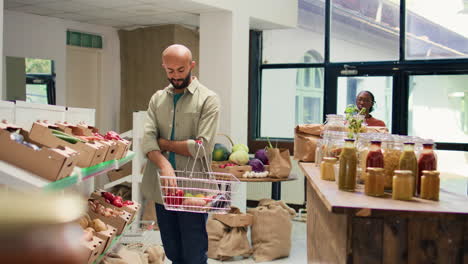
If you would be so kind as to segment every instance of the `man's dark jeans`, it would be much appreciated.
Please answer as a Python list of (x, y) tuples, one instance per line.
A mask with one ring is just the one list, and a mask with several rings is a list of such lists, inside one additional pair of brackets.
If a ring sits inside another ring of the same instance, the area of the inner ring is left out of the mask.
[(162, 241), (166, 256), (171, 260), (173, 264), (206, 264), (207, 262), (208, 238), (206, 228), (207, 214), (170, 211), (165, 209), (163, 205), (156, 204), (157, 219), (160, 230)]

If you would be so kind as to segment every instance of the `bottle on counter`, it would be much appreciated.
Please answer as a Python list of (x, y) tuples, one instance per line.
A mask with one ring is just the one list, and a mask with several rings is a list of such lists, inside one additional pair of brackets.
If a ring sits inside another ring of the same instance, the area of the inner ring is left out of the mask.
[(383, 196), (384, 194), (384, 185), (385, 181), (384, 170), (383, 168), (382, 168), (371, 167), (367, 168), (367, 178), (365, 184), (365, 194), (371, 196)]
[(339, 170), (339, 179), (338, 186), (340, 190), (349, 191), (354, 191), (356, 186), (357, 161), (356, 149), (354, 145), (355, 139), (345, 139), (344, 147), (340, 155)]
[[(376, 168), (384, 168), (384, 157), (381, 148), (381, 141), (371, 141), (371, 144), (366, 159), (366, 173), (363, 175), (367, 175), (367, 168), (371, 167)], [(364, 177), (364, 180), (366, 180), (366, 177)]]
[(439, 172), (434, 170), (430, 171), (429, 170), (426, 170), (422, 171), (423, 176), (421, 178), (421, 187), (420, 198), (425, 199), (437, 201), (439, 200), (440, 182)]
[(396, 170), (394, 171), (393, 182), (393, 186), (392, 199), (399, 200), (411, 200), (413, 196), (414, 192), (414, 179), (413, 172), (409, 170)]
[(374, 133), (361, 133), (358, 138), (356, 142), (357, 156), (358, 160), (357, 179), (358, 183), (363, 184), (364, 184), (366, 176), (366, 160), (370, 147), (370, 143), (373, 137), (374, 137)]
[(418, 173), (418, 163), (414, 150), (414, 143), (410, 142), (406, 142), (405, 144), (404, 142), (404, 148), (399, 161), (399, 170), (408, 170), (412, 172), (413, 173), (414, 187), (414, 194), (416, 194), (416, 187), (418, 183), (416, 182)]
[(417, 191), (416, 189), (417, 194), (421, 194), (421, 179), (424, 170), (430, 171), (434, 171), (437, 170), (437, 160), (436, 156), (434, 152), (434, 145), (431, 141), (431, 143), (423, 143), (423, 148), (419, 156), (418, 162), (418, 166), (417, 185)]
[(321, 178), (322, 180), (335, 181), (335, 176), (334, 165), (336, 164), (337, 160), (336, 158), (330, 157), (324, 157), (320, 165)]

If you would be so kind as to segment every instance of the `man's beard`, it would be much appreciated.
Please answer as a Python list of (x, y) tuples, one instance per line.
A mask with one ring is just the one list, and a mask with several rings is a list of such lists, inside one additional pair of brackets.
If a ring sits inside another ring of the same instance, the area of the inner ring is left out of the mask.
[[(188, 87), (190, 83), (191, 77), (191, 71), (186, 75), (188, 76), (183, 79), (173, 79), (168, 78), (168, 80), (172, 85), (175, 89), (183, 89)], [(175, 81), (181, 81), (183, 82), (179, 85), (176, 85)]]

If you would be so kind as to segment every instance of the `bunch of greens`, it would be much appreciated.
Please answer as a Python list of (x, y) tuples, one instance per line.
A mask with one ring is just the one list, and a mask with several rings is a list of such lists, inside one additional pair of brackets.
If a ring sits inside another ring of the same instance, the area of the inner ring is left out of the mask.
[(364, 115), (366, 111), (366, 108), (362, 108), (360, 111), (356, 105), (351, 104), (347, 106), (345, 110), (346, 118), (348, 125), (348, 137), (353, 139), (355, 134), (356, 135), (360, 132), (362, 124), (364, 120), (357, 117), (361, 115)]

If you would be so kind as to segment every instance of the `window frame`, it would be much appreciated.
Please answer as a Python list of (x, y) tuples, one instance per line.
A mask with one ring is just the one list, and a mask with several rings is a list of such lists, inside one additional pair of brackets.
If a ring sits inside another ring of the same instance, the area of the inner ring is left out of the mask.
[[(324, 68), (324, 94), (323, 117), (336, 112), (337, 80), (338, 73), (342, 70), (350, 67), (357, 70), (360, 74), (364, 73), (368, 75), (393, 72), (393, 93), (392, 134), (408, 135), (408, 116), (409, 82), (409, 75), (468, 74), (468, 58), (417, 60), (409, 60), (405, 59), (406, 45), (406, 0), (400, 0), (400, 12), (399, 61), (336, 62), (330, 62), (330, 35), (331, 13), (331, 1), (325, 1), (324, 63), (288, 63), (262, 64), (262, 31), (250, 30), (249, 73), (249, 101), (248, 108), (249, 112), (248, 129), (248, 146), (252, 151), (266, 146), (268, 140), (260, 137), (261, 85), (263, 69), (320, 68)], [(460, 143), (454, 143), (436, 142), (439, 150), (468, 151), (468, 144)], [(292, 155), (294, 148), (294, 138), (270, 138), (270, 141), (278, 143), (278, 147), (289, 149)]]

